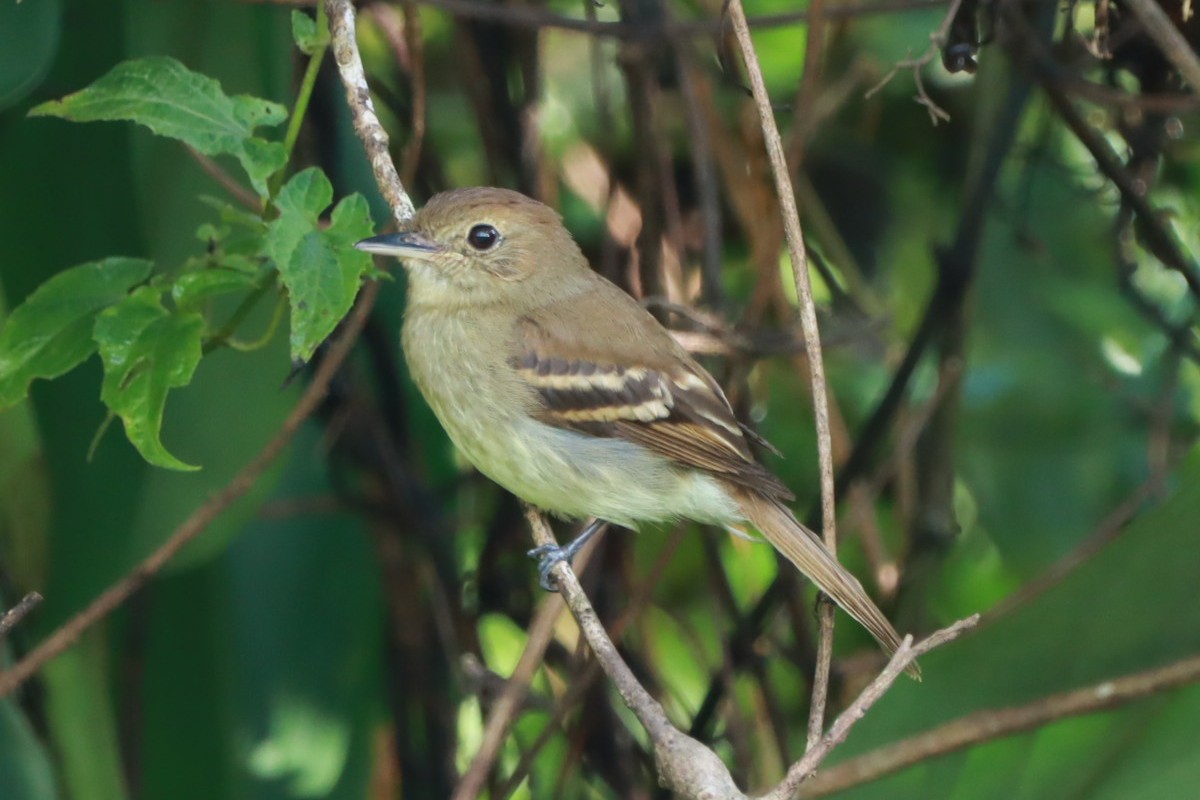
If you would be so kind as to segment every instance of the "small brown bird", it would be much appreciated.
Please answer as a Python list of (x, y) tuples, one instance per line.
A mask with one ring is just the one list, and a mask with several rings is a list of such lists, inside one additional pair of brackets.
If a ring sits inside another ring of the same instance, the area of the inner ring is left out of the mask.
[[(402, 232), (359, 241), (360, 250), (401, 258), (410, 276), (402, 344), (413, 378), (454, 443), (479, 470), (525, 501), (559, 515), (627, 525), (684, 518), (726, 526), (749, 522), (836, 603), (870, 631), (889, 654), (901, 643), (898, 635), (861, 586), (785, 505), (794, 495), (752, 455), (746, 435), (717, 382), (631, 297), (593, 271), (555, 211), (516, 192), (476, 187), (435, 195)], [(581, 541), (542, 559), (542, 578), (557, 559), (573, 556)]]

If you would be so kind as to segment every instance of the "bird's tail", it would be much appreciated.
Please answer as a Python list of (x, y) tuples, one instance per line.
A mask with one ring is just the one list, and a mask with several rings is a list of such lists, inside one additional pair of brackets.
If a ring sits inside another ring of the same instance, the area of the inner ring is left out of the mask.
[[(858, 580), (845, 569), (814, 533), (801, 524), (786, 506), (751, 490), (740, 490), (735, 495), (746, 517), (766, 538), (770, 543), (839, 606), (868, 630), (890, 656), (901, 645), (901, 637), (867, 594)], [(907, 670), (912, 677), (920, 679), (920, 671), (915, 662)]]

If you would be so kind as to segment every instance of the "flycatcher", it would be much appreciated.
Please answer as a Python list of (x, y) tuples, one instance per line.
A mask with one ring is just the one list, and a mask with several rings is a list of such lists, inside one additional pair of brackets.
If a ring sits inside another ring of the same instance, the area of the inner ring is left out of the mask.
[[(358, 249), (400, 258), (410, 277), (401, 343), (414, 380), (454, 443), (479, 470), (528, 503), (562, 516), (607, 521), (626, 526), (684, 518), (720, 525), (750, 523), (805, 575), (870, 632), (890, 654), (901, 643), (898, 635), (858, 582), (787, 508), (794, 495), (753, 456), (746, 435), (718, 384), (638, 302), (593, 271), (555, 210), (517, 193), (492, 187), (450, 191), (433, 197), (402, 232), (359, 241)], [(560, 554), (542, 561), (542, 577)]]

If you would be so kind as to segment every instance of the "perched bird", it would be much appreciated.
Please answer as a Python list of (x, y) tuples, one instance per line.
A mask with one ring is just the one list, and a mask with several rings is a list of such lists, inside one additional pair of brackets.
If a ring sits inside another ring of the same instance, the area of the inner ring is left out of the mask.
[[(402, 337), (403, 349), (415, 382), (458, 449), (483, 473), (528, 503), (561, 516), (607, 521), (629, 527), (680, 518), (727, 526), (748, 522), (837, 604), (869, 630), (889, 654), (901, 643), (898, 635), (855, 578), (841, 566), (816, 535), (799, 523), (786, 505), (794, 496), (751, 452), (747, 436), (717, 382), (631, 297), (593, 271), (555, 210), (518, 193), (496, 188), (469, 188), (434, 196), (400, 233), (369, 238), (356, 244), (360, 250), (400, 258), (410, 276)], [(541, 565), (543, 578), (556, 560), (574, 555), (579, 541), (546, 556)]]

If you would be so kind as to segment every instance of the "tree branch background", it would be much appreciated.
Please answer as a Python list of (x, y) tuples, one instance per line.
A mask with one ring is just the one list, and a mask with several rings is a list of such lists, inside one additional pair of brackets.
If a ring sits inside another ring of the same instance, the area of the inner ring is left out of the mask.
[[(920, 635), (980, 610), (980, 629), (923, 658), (924, 684), (900, 681), (853, 731), (811, 790), (857, 797), (1160, 797), (1200, 781), (1200, 699), (1190, 658), (1200, 651), (1197, 426), (1200, 385), (1194, 327), (1199, 184), (1196, 99), (1176, 75), (1195, 53), (1138, 33), (1134, 6), (1076, 4), (1067, 24), (1048, 7), (1000, 3), (840, 5), (827, 1), (804, 8), (753, 1), (746, 8), (789, 158), (820, 306), (840, 504), (839, 552), (904, 630)], [(404, 280), (385, 284), (354, 355), (280, 462), (131, 601), (0, 704), (0, 798), (450, 797), (483, 740), (484, 721), (536, 630), (546, 650), (478, 796), (650, 798), (658, 794), (647, 740), (602, 679), (566, 616), (545, 624), (520, 506), (461, 465), (406, 378), (396, 339)], [(799, 513), (821, 518), (810, 393), (772, 177), (736, 45), (719, 3), (511, 4), (439, 0), (431, 5), (367, 3), (358, 12), (364, 63), (406, 187), (418, 202), (441, 188), (484, 183), (515, 187), (560, 207), (597, 269), (655, 305), (724, 382), (740, 412), (787, 455), (769, 462), (800, 495)], [(166, 53), (240, 91), (290, 104), (307, 62), (291, 45), (289, 3), (28, 1), (0, 6), (0, 280), (8, 309), (63, 267), (116, 253), (176, 263), (187, 254), (206, 209), (197, 196), (227, 194), (227, 172), (131, 125), (78, 126), (24, 116), (32, 105), (79, 89), (127, 57)], [(139, 562), (271, 440), (304, 387), (279, 388), (289, 370), (284, 341), (250, 354), (216, 351), (168, 405), (164, 440), (203, 472), (157, 471), (111, 432), (86, 456), (103, 415), (95, 363), (34, 390), (31, 402), (0, 414), (0, 611), (36, 589), (46, 600), (5, 633), (0, 645), (18, 658)], [(679, 726), (714, 747), (743, 789), (768, 789), (804, 750), (817, 627), (811, 591), (764, 546), (685, 525), (675, 530), (606, 534), (580, 578), (629, 666)], [(321, 165), (340, 194), (367, 192), (381, 227), (391, 218), (352, 128), (332, 58), (326, 56), (298, 144), (300, 163)], [(863, 632), (837, 625), (829, 718), (845, 707), (883, 664)], [(975, 76), (944, 71), (934, 31), (960, 45), (968, 28), (986, 35)], [(1194, 48), (1195, 18), (1180, 28)], [(269, 308), (246, 327), (266, 329)]]

